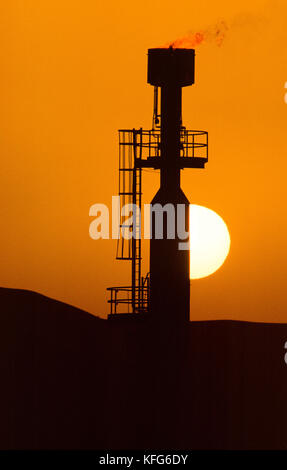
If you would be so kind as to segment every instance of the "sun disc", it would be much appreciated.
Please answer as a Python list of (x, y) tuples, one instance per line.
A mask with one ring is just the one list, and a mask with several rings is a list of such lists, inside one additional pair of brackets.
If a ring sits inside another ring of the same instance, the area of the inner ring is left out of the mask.
[(199, 279), (211, 275), (221, 267), (225, 260), (230, 250), (230, 237), (228, 229), (223, 219), (215, 212), (203, 206), (192, 204), (190, 208), (190, 279)]

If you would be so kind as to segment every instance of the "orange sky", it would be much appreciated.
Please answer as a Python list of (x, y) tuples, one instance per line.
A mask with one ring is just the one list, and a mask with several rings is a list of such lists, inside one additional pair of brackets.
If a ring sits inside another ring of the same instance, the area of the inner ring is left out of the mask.
[[(286, 277), (287, 272), (286, 223), (286, 134), (287, 105), (284, 101), (284, 84), (287, 79), (287, 6), (285, 1), (182, 1), (178, 7), (175, 1), (101, 2), (89, 0), (11, 0), (0, 5), (1, 103), (0, 125), (1, 179), (1, 262), (0, 285), (34, 290), (102, 316), (108, 313), (106, 286), (129, 283), (129, 264), (115, 260), (115, 240), (95, 241), (89, 238), (89, 207), (96, 202), (111, 205), (111, 196), (117, 193), (118, 163), (117, 128), (151, 127), (153, 90), (146, 82), (147, 48), (160, 46), (190, 31), (204, 28), (223, 19), (230, 27), (222, 47), (211, 44), (201, 45), (196, 51), (196, 84), (183, 92), (183, 119), (186, 127), (209, 130), (210, 160), (205, 170), (185, 170), (182, 179), (184, 190), (191, 202), (208, 207), (221, 215), (229, 227), (232, 243), (229, 257), (221, 269), (211, 277), (191, 282), (191, 320), (226, 318), (260, 321), (285, 322), (287, 318)], [(157, 175), (144, 173), (145, 202), (149, 202), (157, 189)], [(148, 269), (148, 254), (146, 250), (144, 270)]]

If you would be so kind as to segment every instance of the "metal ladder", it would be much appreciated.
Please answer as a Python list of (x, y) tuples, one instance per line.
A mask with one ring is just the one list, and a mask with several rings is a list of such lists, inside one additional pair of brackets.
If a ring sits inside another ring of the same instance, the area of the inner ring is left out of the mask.
[[(142, 303), (141, 262), (142, 258), (141, 253), (141, 211), (142, 189), (142, 168), (136, 165), (136, 160), (141, 158), (142, 146), (141, 144), (142, 134), (134, 129), (129, 135), (126, 141), (126, 133), (120, 131), (119, 177), (119, 185), (120, 207), (122, 207), (126, 204), (134, 204), (133, 217), (132, 225), (126, 224), (121, 217), (119, 229), (120, 229), (120, 237), (117, 244), (117, 259), (128, 260), (132, 261), (132, 307), (133, 313), (141, 312)], [(133, 232), (133, 237), (127, 240), (123, 237), (123, 232), (128, 230)], [(139, 135), (141, 141), (137, 141)]]

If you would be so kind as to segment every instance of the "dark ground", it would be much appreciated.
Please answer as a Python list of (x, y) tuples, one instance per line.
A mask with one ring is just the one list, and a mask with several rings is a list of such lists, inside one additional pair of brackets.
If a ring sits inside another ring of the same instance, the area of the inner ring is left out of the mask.
[(284, 361), (284, 345), (287, 340), (287, 324), (265, 324), (230, 321), (191, 322), (184, 330), (164, 329), (150, 321), (105, 321), (70, 306), (32, 292), (0, 288), (0, 355), (1, 377), (0, 400), (0, 449), (85, 448), (112, 449), (287, 449), (287, 366)]

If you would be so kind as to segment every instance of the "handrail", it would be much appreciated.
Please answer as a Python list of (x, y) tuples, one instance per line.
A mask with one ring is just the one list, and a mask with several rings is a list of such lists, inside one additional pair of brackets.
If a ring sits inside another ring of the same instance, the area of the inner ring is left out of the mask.
[[(151, 157), (160, 157), (161, 139), (161, 134), (160, 129), (152, 129), (148, 130), (140, 129), (119, 129), (120, 139), (120, 146), (129, 146), (133, 145), (135, 151), (135, 147), (139, 147), (140, 151), (136, 154), (136, 160), (145, 160)], [(199, 158), (204, 159), (207, 163), (208, 159), (208, 135), (207, 131), (199, 130), (189, 130), (184, 127), (181, 128), (180, 141), (181, 146), (180, 153), (180, 157), (191, 158)], [(140, 136), (140, 139), (133, 139), (125, 138), (132, 134)]]
[[(108, 287), (107, 289), (110, 293), (110, 298), (107, 302), (111, 305), (110, 314), (112, 315), (117, 314), (117, 308), (118, 304), (126, 304), (127, 306), (132, 305), (132, 298), (130, 298), (128, 294), (132, 292), (132, 286), (118, 286), (116, 287)], [(138, 307), (138, 312), (143, 311), (147, 312), (149, 304), (149, 287), (148, 280), (149, 280), (148, 275), (144, 278), (142, 278), (142, 286), (135, 288), (140, 291), (141, 295), (140, 296), (141, 301)], [(122, 298), (117, 296), (122, 293), (127, 294), (127, 297)], [(146, 284), (145, 286), (144, 281)]]

